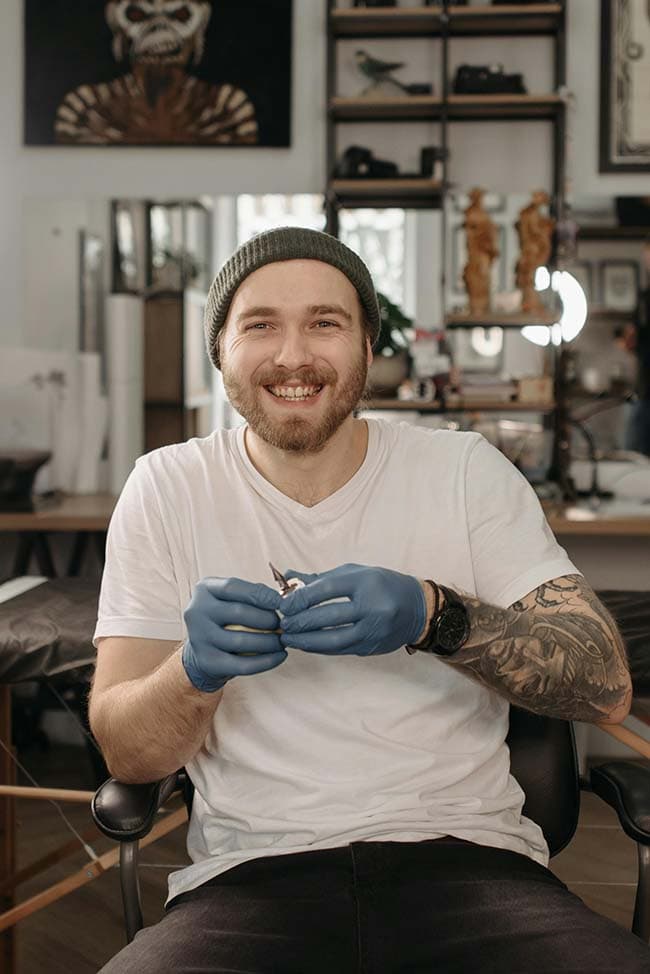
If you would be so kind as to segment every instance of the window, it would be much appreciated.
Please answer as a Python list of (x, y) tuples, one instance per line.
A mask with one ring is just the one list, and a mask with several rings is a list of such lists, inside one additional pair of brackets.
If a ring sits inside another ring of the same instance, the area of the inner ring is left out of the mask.
[(323, 197), (319, 194), (305, 194), (283, 195), (279, 194), (249, 195), (237, 196), (237, 242), (238, 246), (254, 235), (280, 226), (300, 226), (324, 231), (325, 223), (325, 216), (323, 208)]
[[(404, 275), (405, 213), (402, 209), (357, 209), (340, 211), (340, 239), (360, 256), (368, 266), (376, 287), (398, 306), (404, 307)], [(320, 230), (325, 230), (324, 198), (319, 194), (300, 194), (288, 195), (276, 194), (254, 195), (245, 194), (237, 197), (237, 246), (256, 234), (279, 226), (300, 226)]]
[(400, 307), (404, 307), (404, 255), (405, 233), (405, 211), (400, 209), (357, 209), (353, 210), (342, 210), (340, 214), (340, 239), (358, 254), (368, 266), (377, 290), (382, 292), (391, 301)]

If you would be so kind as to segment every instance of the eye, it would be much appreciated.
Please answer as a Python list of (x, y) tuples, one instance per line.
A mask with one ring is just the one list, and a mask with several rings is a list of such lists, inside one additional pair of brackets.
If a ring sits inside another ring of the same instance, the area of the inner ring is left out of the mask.
[(182, 23), (186, 23), (190, 20), (191, 16), (191, 12), (188, 6), (184, 5), (176, 9), (171, 13), (171, 17), (176, 20)]
[(246, 326), (246, 331), (255, 330), (264, 330), (269, 327), (267, 322), (255, 322)]
[(125, 15), (128, 20), (134, 23), (141, 22), (150, 16), (140, 7), (132, 4), (126, 8)]
[(317, 328), (321, 329), (322, 328), (336, 328), (338, 323), (328, 320), (321, 320), (317, 322)]

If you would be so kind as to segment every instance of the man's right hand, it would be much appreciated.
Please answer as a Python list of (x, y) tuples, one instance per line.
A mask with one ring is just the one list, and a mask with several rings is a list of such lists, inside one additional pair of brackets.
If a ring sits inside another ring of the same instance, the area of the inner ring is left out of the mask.
[(263, 584), (253, 584), (237, 578), (213, 578), (202, 579), (195, 587), (192, 598), (184, 614), (188, 637), (182, 651), (182, 662), (189, 679), (195, 688), (205, 692), (213, 692), (223, 687), (228, 680), (235, 676), (249, 675), (269, 670), (281, 664), (288, 657), (278, 635), (279, 621), (276, 611), (281, 605), (281, 596), (277, 591)]

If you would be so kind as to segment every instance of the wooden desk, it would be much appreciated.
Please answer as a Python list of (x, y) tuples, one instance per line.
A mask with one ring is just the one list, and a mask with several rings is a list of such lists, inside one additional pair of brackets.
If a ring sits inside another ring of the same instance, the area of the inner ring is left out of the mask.
[(36, 557), (41, 574), (53, 578), (56, 574), (48, 540), (48, 532), (60, 532), (75, 533), (75, 538), (67, 569), (66, 575), (74, 576), (79, 574), (82, 559), (90, 539), (94, 541), (100, 559), (103, 563), (105, 538), (109, 521), (117, 499), (109, 494), (89, 495), (65, 495), (46, 501), (39, 501), (35, 510), (28, 512), (0, 512), (0, 532), (17, 532), (19, 537), (12, 568), (12, 577), (27, 575), (32, 554)]
[(545, 511), (549, 525), (556, 535), (564, 535), (602, 537), (606, 536), (621, 537), (650, 537), (650, 506), (648, 506), (648, 516), (613, 516), (606, 512), (594, 511), (569, 505), (545, 505)]

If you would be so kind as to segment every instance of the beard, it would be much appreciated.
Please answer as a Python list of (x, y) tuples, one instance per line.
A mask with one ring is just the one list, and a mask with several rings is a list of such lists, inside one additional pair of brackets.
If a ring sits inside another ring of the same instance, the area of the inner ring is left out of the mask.
[[(225, 389), (230, 402), (247, 422), (251, 430), (265, 442), (282, 451), (300, 453), (318, 453), (365, 397), (368, 367), (365, 345), (343, 379), (337, 383), (339, 376), (333, 368), (326, 366), (317, 369), (305, 368), (293, 373), (276, 369), (258, 377), (253, 384), (244, 384), (228, 367), (227, 363), (222, 361), (222, 375)], [(263, 406), (264, 387), (284, 384), (290, 381), (295, 381), (304, 386), (335, 387), (328, 411), (319, 419), (311, 419), (299, 416), (276, 419), (269, 415)]]

